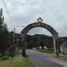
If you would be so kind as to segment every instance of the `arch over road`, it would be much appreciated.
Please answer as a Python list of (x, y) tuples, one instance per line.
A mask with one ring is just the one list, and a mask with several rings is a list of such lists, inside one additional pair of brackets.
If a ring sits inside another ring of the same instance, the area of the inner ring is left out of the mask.
[(30, 29), (31, 30), (33, 28), (37, 27), (41, 27), (46, 29), (52, 34), (53, 38), (54, 51), (54, 54), (58, 56), (59, 55), (59, 51), (58, 38), (58, 34), (54, 28), (53, 28), (49, 25), (43, 22), (43, 19), (39, 17), (37, 20), (37, 22), (35, 22), (26, 26), (21, 32), (22, 38), (23, 47), (22, 45), (23, 48), (21, 49), (25, 52), (22, 52), (22, 54), (25, 53), (27, 43), (26, 42), (26, 36)]

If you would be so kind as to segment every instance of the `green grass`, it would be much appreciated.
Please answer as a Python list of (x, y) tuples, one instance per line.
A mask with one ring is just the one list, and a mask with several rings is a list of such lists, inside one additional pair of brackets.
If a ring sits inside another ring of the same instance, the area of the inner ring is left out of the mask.
[(54, 52), (50, 49), (47, 50), (37, 50), (40, 52), (46, 53), (50, 53), (50, 54)]
[(19, 62), (16, 66), (17, 67), (35, 67), (34, 63), (33, 65), (32, 63), (29, 59), (25, 58), (24, 61)]
[[(48, 49), (50, 50), (38, 50), (39, 52), (47, 54), (51, 56), (53, 56), (54, 55), (52, 50)], [(63, 55), (63, 53), (60, 53), (59, 55), (59, 59), (60, 58), (67, 61), (67, 55)]]
[(28, 57), (23, 58), (21, 54), (18, 54), (12, 58), (11, 57), (8, 59), (2, 60), (4, 59), (0, 58), (0, 67), (35, 67), (35, 66), (32, 62)]
[(67, 60), (67, 55), (62, 58), (65, 60)]
[(21, 56), (16, 56), (12, 58), (5, 60), (1, 60), (0, 58), (0, 67), (35, 67), (35, 66), (31, 61), (29, 58), (24, 58), (20, 55)]

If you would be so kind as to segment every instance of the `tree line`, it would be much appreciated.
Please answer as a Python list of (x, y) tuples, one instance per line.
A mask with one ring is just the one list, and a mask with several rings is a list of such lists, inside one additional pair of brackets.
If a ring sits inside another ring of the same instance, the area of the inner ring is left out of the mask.
[(4, 21), (3, 11), (4, 10), (0, 9), (0, 56), (1, 56), (5, 55), (8, 49), (12, 43), (13, 37), (13, 32), (9, 32), (6, 24)]

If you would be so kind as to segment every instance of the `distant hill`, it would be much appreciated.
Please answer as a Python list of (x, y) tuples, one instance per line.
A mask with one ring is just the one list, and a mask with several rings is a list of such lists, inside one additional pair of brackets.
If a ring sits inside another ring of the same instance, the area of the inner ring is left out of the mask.
[[(53, 47), (53, 37), (51, 36), (40, 34), (36, 34), (34, 35), (26, 35), (27, 43), (30, 47), (30, 44), (32, 46), (33, 44), (33, 46), (38, 44), (39, 41), (44, 42), (42, 44), (49, 47)], [(22, 38), (20, 34), (15, 34), (16, 36), (15, 35), (16, 42), (18, 37), (19, 41), (19, 44), (22, 45), (22, 41), (21, 43), (22, 39), (21, 41)], [(59, 37), (59, 44), (61, 44), (65, 41), (67, 41), (67, 37)], [(39, 45), (41, 44), (40, 42)]]
[(37, 45), (40, 44), (38, 45), (43, 45), (49, 47), (53, 47), (53, 38), (50, 36), (40, 34), (36, 34), (34, 35), (26, 35), (27, 39), (27, 43), (34, 46), (35, 44)]

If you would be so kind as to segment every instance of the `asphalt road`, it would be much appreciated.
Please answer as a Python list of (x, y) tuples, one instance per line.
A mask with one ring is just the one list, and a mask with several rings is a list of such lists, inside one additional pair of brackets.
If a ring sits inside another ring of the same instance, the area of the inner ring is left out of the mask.
[(38, 67), (64, 67), (54, 62), (50, 61), (51, 58), (52, 60), (52, 57), (50, 56), (45, 55), (41, 54), (39, 54), (36, 52), (34, 51), (36, 50), (27, 50), (26, 53), (32, 60), (34, 64), (35, 63), (37, 66)]

